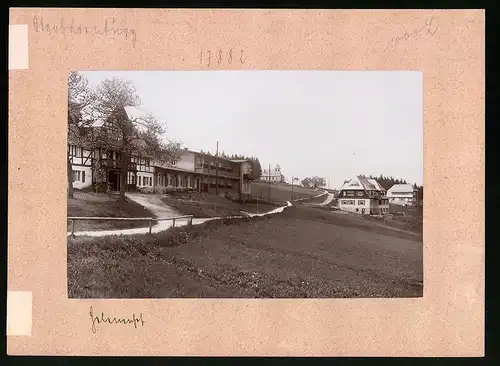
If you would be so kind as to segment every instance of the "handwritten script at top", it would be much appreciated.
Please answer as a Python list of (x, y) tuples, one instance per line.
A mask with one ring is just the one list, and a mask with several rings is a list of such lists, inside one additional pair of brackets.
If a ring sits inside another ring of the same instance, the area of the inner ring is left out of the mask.
[(92, 26), (84, 23), (77, 24), (73, 18), (69, 21), (62, 17), (59, 22), (51, 23), (44, 20), (44, 18), (35, 15), (33, 18), (33, 26), (36, 32), (43, 32), (51, 35), (63, 35), (67, 34), (114, 38), (115, 37), (122, 37), (131, 42), (134, 49), (137, 41), (137, 34), (135, 29), (127, 27), (119, 27), (114, 17), (113, 18), (105, 19), (102, 24), (98, 26), (96, 25)]
[(402, 35), (397, 36), (392, 38), (391, 39), (388, 44), (383, 51), (385, 52), (390, 49), (395, 49), (401, 41), (406, 41), (415, 38), (420, 35), (424, 34), (428, 34), (432, 36), (436, 33), (438, 27), (435, 21), (435, 17), (431, 16), (425, 20), (425, 22), (423, 25), (416, 28), (411, 32), (406, 32)]
[(89, 314), (92, 322), (92, 332), (95, 333), (97, 332), (97, 325), (102, 323), (105, 324), (131, 324), (137, 329), (139, 325), (143, 327), (145, 322), (142, 317), (142, 313), (137, 317), (135, 313), (132, 314), (132, 317), (128, 318), (120, 318), (112, 317), (114, 318), (106, 317), (102, 311), (99, 317), (94, 315), (93, 307), (91, 305)]

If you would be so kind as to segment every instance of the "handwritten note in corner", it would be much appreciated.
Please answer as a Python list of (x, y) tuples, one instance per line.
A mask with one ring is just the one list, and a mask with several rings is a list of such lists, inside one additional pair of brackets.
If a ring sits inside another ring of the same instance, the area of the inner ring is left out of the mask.
[(51, 36), (62, 35), (71, 35), (92, 36), (98, 38), (109, 38), (122, 37), (127, 40), (129, 40), (134, 48), (135, 48), (137, 41), (137, 33), (135, 29), (127, 26), (122, 22), (122, 26), (119, 26), (115, 18), (104, 19), (101, 25), (93, 25), (76, 21), (73, 17), (69, 20), (62, 17), (57, 22), (52, 22), (48, 21), (41, 16), (34, 15), (32, 21), (33, 27), (36, 32), (46, 33)]
[(424, 35), (429, 36), (434, 36), (438, 28), (435, 16), (431, 16), (426, 19), (423, 25), (417, 26), (414, 30), (410, 32), (406, 32), (401, 35), (399, 35), (392, 37), (387, 45), (382, 52), (385, 52), (389, 50), (393, 50), (399, 45), (401, 41), (408, 41), (414, 39), (418, 36)]
[(199, 67), (226, 67), (234, 63), (245, 64), (247, 58), (243, 49), (237, 50), (232, 49), (225, 49), (227, 50), (219, 49), (214, 51), (209, 49), (205, 50), (201, 49), (197, 56)]

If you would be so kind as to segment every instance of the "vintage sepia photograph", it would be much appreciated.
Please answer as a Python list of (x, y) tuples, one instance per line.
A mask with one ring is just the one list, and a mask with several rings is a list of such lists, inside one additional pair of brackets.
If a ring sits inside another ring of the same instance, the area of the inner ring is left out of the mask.
[(77, 71), (68, 72), (67, 218), (68, 294), (70, 298), (407, 298), (423, 297), (423, 75), (416, 71), (355, 71), (301, 70), (279, 71), (256, 70), (228, 71)]

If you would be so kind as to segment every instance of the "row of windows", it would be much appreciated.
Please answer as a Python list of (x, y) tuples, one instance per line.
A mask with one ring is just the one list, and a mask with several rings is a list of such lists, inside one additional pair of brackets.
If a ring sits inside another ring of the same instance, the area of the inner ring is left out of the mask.
[[(189, 188), (194, 188), (195, 183), (195, 179), (191, 177), (187, 177), (177, 176), (175, 179), (173, 176), (169, 176), (159, 175), (156, 179), (156, 185), (161, 186), (175, 186)], [(153, 177), (148, 177), (138, 176), (137, 186), (153, 186)], [(224, 180), (219, 180), (219, 187), (224, 188), (233, 188), (233, 182), (228, 179), (225, 183)], [(128, 181), (129, 184), (136, 184), (136, 179), (134, 174), (129, 174)], [(216, 187), (216, 179), (213, 178), (208, 181), (210, 187)], [(198, 180), (198, 184), (200, 184), (200, 180)]]
[[(356, 200), (341, 200), (341, 204), (346, 205), (354, 205), (356, 204)], [(387, 200), (377, 200), (375, 201), (379, 203), (378, 204), (386, 203), (389, 201)], [(358, 200), (358, 205), (365, 205), (365, 200)]]
[(355, 205), (355, 200), (343, 200), (342, 199), (341, 204), (346, 205)]
[(138, 179), (138, 185), (141, 186), (151, 186), (153, 185), (153, 181), (152, 177), (147, 177), (139, 176)]
[[(362, 197), (364, 194), (362, 190), (357, 190), (359, 191), (345, 191), (343, 192), (343, 196), (351, 197), (358, 196), (358, 197)], [(376, 196), (381, 194), (381, 192), (375, 191), (368, 191), (368, 195), (371, 196)]]
[(343, 196), (345, 196), (352, 197), (356, 195), (356, 196), (361, 197), (363, 196), (363, 192), (365, 191), (345, 191), (343, 192)]
[(73, 177), (73, 182), (85, 183), (85, 171), (75, 170), (72, 171)]
[[(151, 159), (147, 158), (143, 158), (136, 156), (131, 156), (131, 162), (142, 165), (149, 166), (151, 165)], [(69, 145), (69, 152), (71, 156), (81, 157), (84, 149), (75, 145)], [(118, 160), (120, 158), (120, 154), (116, 152), (112, 151), (108, 152), (108, 155), (104, 150), (102, 154), (103, 159), (107, 157), (114, 160)], [(98, 150), (94, 150), (93, 155), (96, 159), (99, 155)]]
[[(356, 200), (343, 200), (342, 199), (341, 204), (346, 205), (354, 205), (356, 204)], [(358, 200), (358, 205), (365, 205), (365, 200)]]
[[(201, 167), (214, 169), (217, 167), (217, 163), (213, 161), (204, 161), (200, 158), (196, 158), (196, 167), (201, 168)], [(218, 168), (223, 171), (233, 172), (233, 167), (228, 164), (222, 163), (218, 163)]]
[(139, 165), (138, 168), (139, 171), (150, 172), (152, 172), (152, 168), (151, 166), (147, 166)]
[(82, 153), (82, 148), (78, 147), (74, 145), (70, 145), (69, 148), (69, 152), (71, 156), (80, 157)]
[[(383, 208), (379, 209), (374, 209), (370, 210), (370, 213), (374, 214), (381, 213), (387, 213), (388, 211), (388, 209), (386, 208)], [(359, 210), (361, 209), (357, 208), (355, 210), (356, 212), (360, 212)], [(361, 212), (364, 213), (365, 213), (365, 209), (363, 208)]]
[(131, 162), (136, 163), (142, 165), (150, 166), (151, 161), (150, 160), (149, 158), (141, 158), (136, 156), (132, 156), (134, 157), (131, 157)]

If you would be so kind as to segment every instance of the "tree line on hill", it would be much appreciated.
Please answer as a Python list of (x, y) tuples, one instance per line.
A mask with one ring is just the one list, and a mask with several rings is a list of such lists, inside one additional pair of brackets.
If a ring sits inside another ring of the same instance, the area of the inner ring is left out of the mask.
[[(379, 177), (370, 175), (368, 178), (372, 179), (376, 179), (383, 188), (387, 190), (391, 188), (393, 185), (402, 184), (410, 184), (404, 179), (395, 178), (391, 176), (388, 177), (381, 174), (378, 176)], [(420, 186), (413, 182), (412, 186), (413, 188), (418, 190), (418, 196), (421, 201), (423, 198), (423, 186)]]
[[(367, 176), (361, 174), (360, 176), (365, 177), (371, 179), (376, 179), (379, 184), (386, 190), (387, 190), (396, 184), (409, 184), (405, 179), (401, 179), (390, 176), (385, 176), (381, 174), (379, 176), (375, 176), (371, 175)], [(307, 188), (322, 188), (326, 186), (326, 182), (325, 178), (317, 176), (313, 176), (305, 178), (301, 181), (302, 185)], [(423, 198), (423, 186), (420, 186), (414, 183), (413, 188), (418, 190), (418, 196), (421, 201)], [(348, 180), (343, 182), (346, 183), (350, 181)]]
[(326, 181), (324, 177), (314, 176), (310, 177), (307, 177), (301, 181), (302, 185), (307, 188), (321, 188), (327, 186)]
[[(395, 178), (391, 176), (383, 176), (385, 175), (381, 174), (378, 176), (371, 175), (367, 176), (360, 174), (359, 176), (365, 177), (370, 179), (374, 179), (386, 190), (390, 189), (393, 185), (404, 184), (410, 184), (404, 179)], [(415, 183), (412, 184), (413, 188), (418, 190), (418, 196), (421, 201), (423, 198), (423, 186), (420, 186)], [(344, 181), (344, 183), (348, 183), (348, 179), (347, 181)]]

